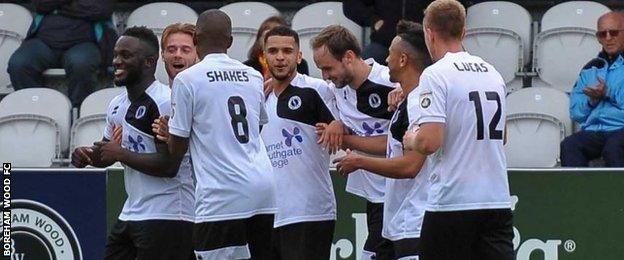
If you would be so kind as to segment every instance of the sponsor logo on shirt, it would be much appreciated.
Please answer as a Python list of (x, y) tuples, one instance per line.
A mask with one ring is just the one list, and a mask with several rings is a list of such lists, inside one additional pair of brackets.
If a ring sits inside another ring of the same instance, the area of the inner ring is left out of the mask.
[(276, 143), (266, 145), (266, 149), (272, 164), (273, 168), (281, 168), (289, 164), (289, 160), (296, 156), (302, 155), (303, 150), (295, 145), (297, 143), (303, 143), (303, 139), (300, 128), (294, 127), (292, 130), (292, 132), (287, 129), (282, 129), (282, 135), (284, 138), (284, 140)]
[(131, 145), (130, 149), (135, 152), (139, 152), (147, 150), (143, 142), (144, 140), (142, 136), (141, 135), (137, 135), (136, 139), (131, 136), (128, 136), (128, 139), (131, 144)]
[(370, 136), (376, 133), (378, 134), (382, 134), (384, 132), (382, 128), (382, 126), (380, 122), (374, 122), (374, 123), (370, 125), (366, 122), (364, 122), (362, 123), (362, 127), (364, 130), (364, 136)]

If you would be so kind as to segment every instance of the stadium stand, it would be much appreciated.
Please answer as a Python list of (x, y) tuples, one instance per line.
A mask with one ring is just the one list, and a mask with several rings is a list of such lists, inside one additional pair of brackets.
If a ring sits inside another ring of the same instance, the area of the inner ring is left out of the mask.
[(601, 48), (597, 41), (595, 36), (597, 19), (602, 15), (610, 11), (608, 7), (596, 2), (588, 1), (571, 1), (554, 6), (545, 13), (541, 21), (541, 30), (534, 41), (533, 62), (533, 69), (539, 76), (533, 80), (533, 86), (546, 86), (555, 88), (570, 93), (580, 70), (586, 62), (594, 57), (599, 52)]
[(74, 121), (71, 129), (70, 142), (70, 151), (73, 151), (75, 147), (82, 146), (89, 146), (93, 144), (93, 142), (102, 140), (103, 132), (106, 122), (106, 113), (108, 105), (113, 98), (124, 91), (124, 87), (116, 87), (114, 88), (107, 88), (94, 92), (85, 99), (81, 105), (80, 110), (80, 117)]
[(341, 2), (319, 2), (304, 7), (295, 14), (292, 21), (292, 28), (299, 33), (300, 40), (300, 44), (304, 59), (312, 62), (310, 69), (310, 76), (320, 78), (322, 78), (321, 72), (313, 63), (313, 59), (312, 50), (309, 43), (311, 39), (319, 33), (324, 27), (335, 24), (341, 25), (353, 32), (361, 43), (362, 41), (363, 29), (358, 25), (344, 16)]
[(507, 85), (508, 92), (512, 92), (523, 87), (523, 81), (522, 77), (517, 76), (518, 72), (523, 72), (525, 65), (529, 64), (530, 60), (530, 47), (532, 18), (528, 11), (521, 6), (510, 2), (498, 1), (494, 1), (476, 4), (467, 9), (467, 25), (466, 36), (463, 43), (465, 48), (470, 52), (479, 56), (494, 66), (503, 77)]
[(70, 114), (71, 104), (68, 98), (62, 93), (52, 89), (42, 88), (29, 88), (13, 92), (0, 101), (0, 148), (0, 158), (13, 163), (16, 167), (49, 167), (66, 153), (69, 141)]
[[(164, 28), (169, 25), (178, 22), (195, 24), (198, 16), (194, 10), (187, 6), (182, 4), (171, 2), (159, 2), (144, 5), (133, 11), (129, 16), (126, 23), (127, 27), (138, 26), (145, 26), (151, 29), (158, 37), (160, 41)], [(168, 77), (161, 56), (156, 69), (156, 78), (164, 84), (168, 84)]]
[(32, 16), (29, 10), (19, 5), (8, 3), (0, 3), (0, 84), (0, 96), (5, 95), (13, 91), (7, 69), (9, 59), (12, 54), (20, 45), (26, 36), (27, 32), (32, 20)]
[(532, 87), (521, 89), (512, 93), (507, 98), (507, 134), (508, 142), (505, 147), (507, 155), (508, 167), (555, 167), (559, 160), (560, 141), (572, 132), (572, 122), (569, 115), (569, 98), (567, 94), (557, 89), (544, 87)]
[(232, 46), (228, 51), (229, 56), (240, 61), (244, 61), (247, 60), (247, 53), (254, 43), (256, 39), (256, 35), (259, 28), (263, 21), (272, 16), (281, 14), (279, 11), (270, 5), (260, 2), (237, 2), (222, 7), (219, 9), (229, 15), (232, 21), (232, 31), (233, 41)]

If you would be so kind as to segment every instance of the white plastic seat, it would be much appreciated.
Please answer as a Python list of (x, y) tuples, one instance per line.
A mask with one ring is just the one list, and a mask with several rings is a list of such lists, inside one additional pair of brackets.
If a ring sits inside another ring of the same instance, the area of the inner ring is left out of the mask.
[(538, 74), (539, 78), (533, 80), (533, 86), (543, 86), (556, 88), (569, 93), (573, 87), (579, 72), (586, 63), (597, 55), (601, 48), (595, 36), (597, 20), (602, 15), (611, 11), (608, 7), (596, 2), (588, 1), (571, 1), (559, 4), (551, 8), (544, 14), (541, 24), (541, 30), (534, 42), (533, 63), (534, 69)]
[(516, 76), (516, 73), (523, 70), (524, 66), (530, 61), (530, 48), (531, 28), (532, 18), (528, 11), (521, 6), (515, 3), (500, 1), (494, 1), (480, 3), (469, 7), (467, 11), (466, 34), (463, 44), (467, 51), (482, 58), (493, 65), (501, 74), (507, 85), (508, 92), (512, 92), (522, 87), (522, 78)]
[(314, 63), (313, 54), (310, 44), (311, 39), (327, 26), (337, 24), (345, 27), (351, 31), (356, 36), (358, 43), (362, 43), (363, 28), (344, 16), (341, 2), (319, 2), (304, 7), (295, 14), (292, 21), (292, 28), (298, 32), (300, 40), (300, 44), (303, 56), (307, 61), (312, 62), (309, 67), (310, 76), (320, 78), (322, 77), (321, 72)]
[(61, 158), (68, 145), (71, 103), (65, 95), (55, 90), (44, 88), (29, 88), (13, 92), (0, 101), (0, 158), (13, 163), (19, 167), (48, 167), (52, 165), (52, 160)]
[(569, 114), (569, 98), (567, 94), (557, 89), (541, 87), (524, 88), (510, 94), (507, 98), (507, 135), (508, 141), (505, 146), (508, 167), (552, 167), (558, 164), (560, 152), (560, 142), (568, 135), (572, 133), (572, 123)]
[(83, 102), (80, 108), (80, 117), (74, 121), (71, 131), (70, 147), (70, 151), (73, 151), (76, 147), (83, 146), (90, 146), (95, 142), (101, 140), (103, 136), (103, 130), (106, 124), (106, 115), (108, 106), (112, 99), (123, 92), (126, 89), (122, 87), (116, 87), (112, 88), (106, 88), (95, 92), (89, 95)]
[(232, 30), (233, 42), (228, 51), (228, 55), (232, 58), (243, 62), (247, 60), (247, 55), (250, 48), (252, 47), (256, 40), (257, 32), (261, 24), (268, 18), (280, 14), (280, 12), (272, 6), (268, 4), (260, 2), (238, 2), (226, 5), (220, 8), (220, 10), (226, 13), (230, 18), (232, 22)]
[[(159, 42), (159, 47), (163, 31), (169, 25), (175, 23), (186, 23), (195, 24), (198, 17), (197, 13), (194, 10), (187, 6), (179, 3), (167, 2), (158, 2), (144, 5), (136, 9), (128, 16), (127, 23), (127, 27), (138, 26), (145, 26), (153, 31), (158, 36)], [(159, 59), (156, 70), (156, 78), (163, 84), (169, 84), (167, 75), (162, 57), (159, 57)]]
[(12, 91), (9, 75), (7, 72), (9, 58), (20, 45), (26, 36), (29, 27), (32, 21), (32, 14), (25, 8), (16, 4), (6, 3), (0, 3), (0, 95), (6, 94)]

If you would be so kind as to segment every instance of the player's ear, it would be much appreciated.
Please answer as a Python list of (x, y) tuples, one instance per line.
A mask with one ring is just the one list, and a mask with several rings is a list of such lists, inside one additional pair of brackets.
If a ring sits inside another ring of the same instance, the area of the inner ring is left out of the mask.
[(297, 53), (297, 64), (300, 64), (302, 61), (302, 52), (299, 50)]
[(466, 32), (466, 28), (464, 26), (462, 29), (461, 38), (462, 42), (464, 40)]

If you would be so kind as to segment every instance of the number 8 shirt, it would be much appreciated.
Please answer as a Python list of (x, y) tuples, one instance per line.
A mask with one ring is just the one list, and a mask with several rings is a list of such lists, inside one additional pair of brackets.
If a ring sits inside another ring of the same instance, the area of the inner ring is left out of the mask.
[(465, 52), (448, 53), (441, 59), (426, 69), (420, 77), (419, 95), (410, 95), (409, 103), (418, 102), (420, 116), (411, 120), (410, 124), (445, 123), (444, 143), (432, 159), (432, 172), (429, 178), (429, 190), (426, 211), (453, 211), (483, 209), (497, 209), (510, 208), (510, 195), (506, 167), (506, 160), (503, 144), (503, 135), (506, 109), (505, 100), (505, 85), (503, 79), (493, 66), (480, 59)]
[(259, 132), (260, 126), (268, 122), (264, 105), (263, 78), (258, 72), (229, 57), (225, 54), (209, 54), (202, 61), (180, 73), (173, 82), (172, 99), (172, 117), (169, 123), (169, 132), (174, 135), (189, 138), (191, 158), (197, 181), (196, 186), (196, 223), (248, 218), (255, 215), (275, 213), (275, 186), (271, 165)]

